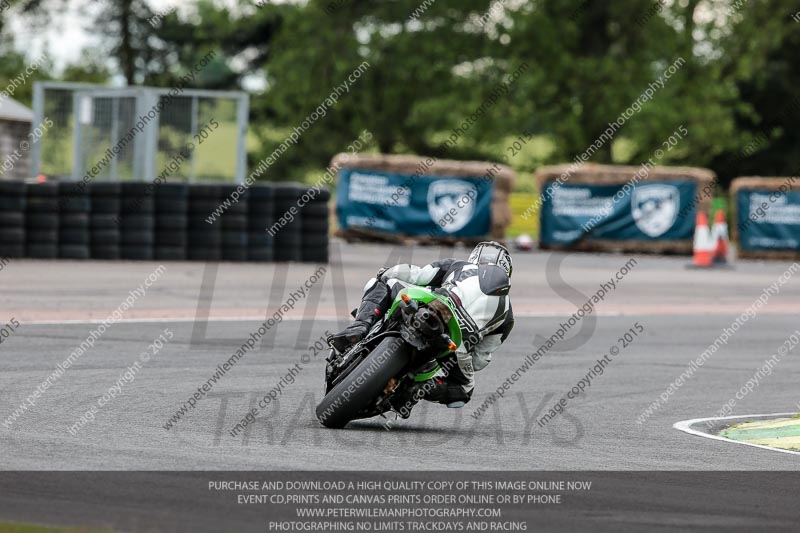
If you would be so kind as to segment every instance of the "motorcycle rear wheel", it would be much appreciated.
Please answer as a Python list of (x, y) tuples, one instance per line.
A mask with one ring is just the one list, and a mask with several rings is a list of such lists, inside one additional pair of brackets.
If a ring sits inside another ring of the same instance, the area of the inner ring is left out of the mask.
[(404, 341), (398, 337), (387, 337), (347, 376), (328, 393), (316, 408), (317, 419), (326, 427), (340, 429), (349, 422), (358, 418), (360, 413), (366, 409), (381, 394), (388, 384), (410, 361), (410, 349)]

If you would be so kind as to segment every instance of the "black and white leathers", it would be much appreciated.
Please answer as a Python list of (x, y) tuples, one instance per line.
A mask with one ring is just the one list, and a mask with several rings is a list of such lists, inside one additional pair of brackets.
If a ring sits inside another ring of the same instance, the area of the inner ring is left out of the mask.
[(388, 269), (382, 274), (382, 278), (396, 293), (396, 284), (410, 284), (451, 291), (460, 303), (457, 307), (458, 317), (464, 340), (456, 353), (459, 367), (467, 382), (463, 385), (464, 392), (471, 395), (474, 385), (474, 373), (484, 368), (490, 363), (493, 353), (505, 340), (513, 327), (514, 319), (508, 292), (510, 281), (500, 267), (477, 265), (462, 260), (446, 259), (420, 267), (408, 264), (400, 264)]

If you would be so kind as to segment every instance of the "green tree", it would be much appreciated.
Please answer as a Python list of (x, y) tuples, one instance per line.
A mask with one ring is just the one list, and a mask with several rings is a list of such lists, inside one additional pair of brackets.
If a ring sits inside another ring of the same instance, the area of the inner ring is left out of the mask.
[(721, 60), (725, 73), (735, 80), (741, 103), (736, 109), (736, 129), (742, 132), (743, 138), (739, 144), (717, 155), (710, 164), (725, 180), (744, 175), (775, 175), (796, 176), (800, 171), (800, 132), (796, 126), (800, 121), (800, 58), (797, 52), (800, 42), (800, 23), (793, 18), (798, 8), (796, 3), (779, 0), (766, 0), (759, 2), (749, 2), (736, 16), (730, 28), (719, 38), (725, 53)]
[[(171, 12), (159, 20), (153, 33), (153, 41), (160, 51), (160, 61), (151, 63), (146, 81), (150, 84), (168, 86), (172, 84), (210, 51), (215, 51), (217, 55), (210, 65), (198, 74), (196, 86), (210, 89), (239, 89), (241, 82), (241, 77), (251, 72), (254, 58), (263, 61), (262, 47), (268, 42), (274, 21), (266, 19), (261, 12), (252, 17), (234, 17), (227, 8), (220, 7), (208, 0), (200, 0), (195, 6), (196, 13), (191, 20), (182, 19), (177, 12)], [(242, 65), (237, 71), (232, 68), (233, 61)]]
[[(444, 156), (436, 135), (459, 125), (477, 106), (508, 65), (498, 65), (492, 58), (501, 49), (497, 41), (481, 30), (476, 22), (492, 3), (486, 0), (466, 0), (455, 4), (438, 1), (414, 17), (421, 4), (416, 0), (403, 0), (387, 3), (358, 2), (330, 3), (323, 0), (284, 10), (281, 30), (274, 42), (272, 54), (265, 66), (269, 87), (267, 97), (279, 123), (292, 127), (299, 124), (363, 63), (367, 68), (351, 85), (348, 93), (302, 136), (299, 146), (283, 156), (277, 168), (289, 169), (293, 166), (326, 163), (333, 153), (343, 150), (364, 128), (370, 130), (381, 152), (413, 152)], [(466, 141), (446, 155), (453, 156), (481, 155)], [(499, 114), (486, 121), (486, 126), (469, 134), (473, 138), (490, 137), (489, 121), (502, 119)]]

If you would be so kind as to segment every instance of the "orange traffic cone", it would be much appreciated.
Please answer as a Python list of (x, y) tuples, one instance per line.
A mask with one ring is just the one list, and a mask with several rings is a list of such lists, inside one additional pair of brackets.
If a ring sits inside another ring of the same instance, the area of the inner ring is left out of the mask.
[(711, 233), (712, 238), (715, 243), (715, 249), (713, 262), (717, 264), (726, 264), (728, 255), (729, 237), (727, 224), (725, 216), (722, 210), (716, 210), (715, 218)]
[(706, 268), (711, 266), (713, 261), (714, 255), (716, 248), (716, 244), (712, 238), (708, 225), (708, 220), (705, 212), (698, 212), (697, 217), (694, 239), (693, 250), (694, 257), (693, 264), (695, 267)]

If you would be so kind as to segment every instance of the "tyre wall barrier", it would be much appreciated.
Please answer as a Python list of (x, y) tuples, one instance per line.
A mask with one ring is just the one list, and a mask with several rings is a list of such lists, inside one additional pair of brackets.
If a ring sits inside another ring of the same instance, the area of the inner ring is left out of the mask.
[(273, 226), (275, 213), (274, 194), (274, 188), (270, 186), (262, 186), (256, 185), (248, 188), (248, 245), (247, 252), (249, 261), (274, 261), (274, 237), (267, 231)]
[(139, 260), (177, 261), (181, 260), (255, 262), (287, 261), (328, 262), (330, 193), (327, 189), (313, 188), (294, 183), (257, 184), (240, 191), (237, 185), (212, 183), (195, 184), (173, 183), (152, 184), (141, 182), (100, 182), (81, 187), (71, 182), (27, 183), (16, 181), (0, 181), (0, 258)]
[[(90, 210), (89, 214), (90, 226), (90, 256), (95, 259), (104, 259), (111, 260), (120, 259), (121, 255), (120, 247), (121, 231), (121, 183), (97, 183), (90, 188)], [(65, 201), (69, 199), (68, 192)]]
[[(58, 183), (42, 183), (26, 188), (26, 231), (25, 238), (26, 242), (25, 253), (27, 257), (42, 259), (53, 259), (58, 258), (59, 251), (60, 203)], [(82, 199), (79, 195), (74, 201), (79, 204)]]
[(26, 204), (25, 184), (21, 182), (14, 182), (2, 181), (0, 185), (0, 258), (8, 258), (23, 257), (25, 253), (26, 234), (27, 230), (26, 217)]
[(188, 259), (188, 237), (189, 189), (188, 185), (183, 183), (171, 184), (164, 183), (155, 190), (155, 220), (154, 259), (165, 261), (179, 261)]
[(58, 257), (66, 259), (88, 259), (90, 255), (90, 224), (91, 202), (88, 190), (84, 189), (77, 193), (71, 190), (72, 183), (62, 181), (58, 186), (58, 214), (50, 215), (58, 219)]

